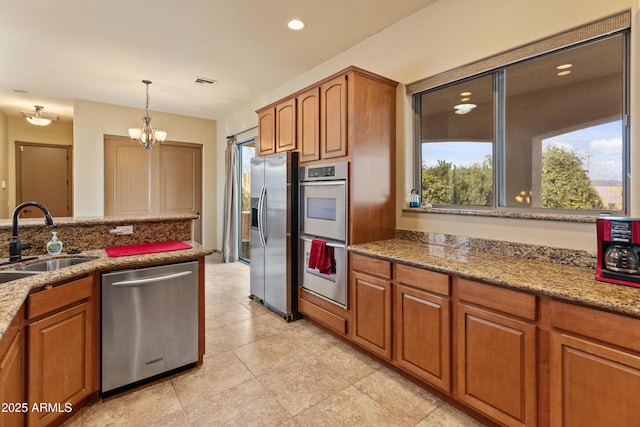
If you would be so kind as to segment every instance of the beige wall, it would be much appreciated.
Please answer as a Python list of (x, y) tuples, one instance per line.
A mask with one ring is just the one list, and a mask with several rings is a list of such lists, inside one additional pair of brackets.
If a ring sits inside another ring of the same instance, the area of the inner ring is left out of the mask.
[[(74, 214), (79, 217), (92, 216), (102, 216), (104, 212), (104, 134), (127, 136), (127, 128), (140, 125), (144, 110), (81, 100), (76, 100), (74, 104)], [(216, 121), (150, 111), (154, 126), (168, 132), (168, 140), (203, 144), (203, 150), (203, 244), (207, 247), (217, 249), (217, 205), (215, 188), (217, 188), (217, 166)]]
[[(595, 226), (591, 224), (580, 224), (551, 221), (522, 220), (430, 214), (402, 213), (406, 194), (413, 185), (413, 146), (411, 97), (406, 96), (404, 85), (567, 30), (622, 11), (633, 9), (632, 76), (637, 76), (640, 58), (640, 33), (639, 0), (582, 0), (577, 8), (575, 0), (506, 1), (502, 0), (457, 0), (437, 2), (384, 30), (264, 96), (258, 97), (252, 104), (222, 120), (220, 128), (229, 134), (257, 125), (256, 109), (315, 82), (350, 65), (355, 65), (399, 81), (397, 93), (397, 227), (400, 228), (579, 249), (595, 252)], [(632, 111), (637, 111), (640, 91), (632, 77)], [(633, 199), (631, 215), (640, 215), (640, 194)], [(632, 171), (640, 168), (640, 153), (632, 151)], [(640, 127), (640, 114), (636, 112), (632, 117), (632, 129)], [(640, 144), (640, 135), (632, 130), (632, 147)], [(640, 188), (640, 174), (633, 174), (633, 188)], [(218, 191), (221, 195), (223, 183), (219, 183)]]

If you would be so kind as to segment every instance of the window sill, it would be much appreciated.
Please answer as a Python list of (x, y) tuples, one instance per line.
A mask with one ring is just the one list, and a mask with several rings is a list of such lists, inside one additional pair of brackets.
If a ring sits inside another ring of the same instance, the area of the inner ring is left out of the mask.
[(558, 221), (578, 223), (595, 223), (599, 215), (576, 215), (558, 214), (534, 212), (512, 211), (475, 210), (469, 209), (445, 208), (426, 207), (410, 208), (406, 207), (402, 209), (403, 212), (414, 213), (442, 214), (453, 215), (473, 216), (520, 219), (527, 219), (549, 221)]

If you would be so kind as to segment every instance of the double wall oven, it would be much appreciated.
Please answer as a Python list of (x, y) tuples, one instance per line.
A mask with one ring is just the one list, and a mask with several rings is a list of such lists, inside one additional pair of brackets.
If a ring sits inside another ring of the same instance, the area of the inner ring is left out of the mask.
[[(300, 169), (300, 275), (299, 286), (308, 291), (343, 308), (347, 308), (347, 258), (348, 196), (348, 162), (314, 166), (308, 166)], [(318, 268), (309, 260), (316, 256), (318, 242), (328, 249), (327, 253), (330, 258), (325, 268)]]

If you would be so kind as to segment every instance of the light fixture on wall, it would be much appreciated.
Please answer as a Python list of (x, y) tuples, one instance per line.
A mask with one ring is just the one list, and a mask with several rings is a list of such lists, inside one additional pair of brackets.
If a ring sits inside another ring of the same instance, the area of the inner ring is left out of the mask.
[(130, 138), (135, 142), (139, 142), (145, 149), (150, 149), (154, 146), (156, 142), (162, 142), (166, 140), (167, 134), (166, 132), (153, 129), (150, 124), (151, 118), (148, 113), (149, 97), (148, 88), (152, 82), (148, 80), (141, 80), (146, 86), (146, 100), (145, 115), (142, 120), (143, 122), (143, 126), (138, 128), (131, 128), (128, 130)]
[(22, 111), (23, 115), (29, 123), (38, 126), (45, 126), (49, 125), (53, 121), (59, 120), (59, 115), (51, 114), (43, 112), (44, 106), (34, 105), (34, 111), (28, 112)]

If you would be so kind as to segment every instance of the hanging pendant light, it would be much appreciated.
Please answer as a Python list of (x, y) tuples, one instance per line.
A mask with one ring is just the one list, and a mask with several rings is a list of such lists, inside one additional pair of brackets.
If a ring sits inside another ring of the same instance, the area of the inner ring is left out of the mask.
[(143, 126), (138, 128), (131, 128), (128, 130), (130, 138), (135, 142), (139, 142), (143, 148), (150, 150), (154, 146), (156, 142), (162, 142), (166, 140), (167, 134), (166, 132), (153, 129), (150, 124), (151, 118), (148, 113), (149, 97), (148, 88), (152, 82), (148, 80), (141, 80), (146, 86), (146, 100), (145, 115), (142, 120), (143, 122)]

